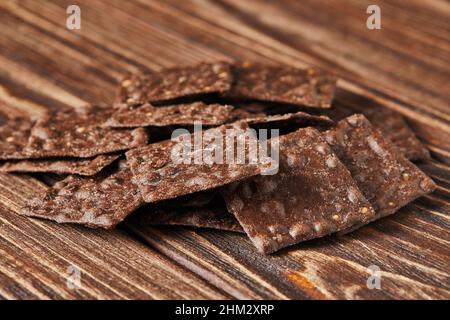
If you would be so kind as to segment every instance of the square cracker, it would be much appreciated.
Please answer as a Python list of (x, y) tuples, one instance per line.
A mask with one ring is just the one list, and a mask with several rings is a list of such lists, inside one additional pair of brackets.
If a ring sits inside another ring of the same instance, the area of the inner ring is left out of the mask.
[[(263, 162), (264, 158), (251, 162), (249, 152), (251, 144), (258, 145), (256, 138), (250, 133), (247, 126), (243, 123), (236, 123), (191, 134), (186, 134), (182, 136), (184, 142), (172, 140), (167, 140), (131, 150), (126, 153), (127, 160), (133, 173), (135, 182), (139, 186), (145, 202), (154, 202), (169, 199), (196, 192), (210, 189), (259, 174), (273, 163)], [(214, 150), (222, 150), (222, 163), (213, 162), (202, 157), (203, 151), (210, 150), (212, 155), (218, 154)], [(173, 152), (181, 146), (186, 146), (190, 144), (184, 151), (186, 161), (174, 161)], [(236, 161), (237, 142), (245, 146), (244, 163)], [(227, 159), (226, 155), (231, 153), (234, 148), (233, 159)], [(210, 148), (216, 141), (219, 148)], [(228, 142), (227, 135), (233, 139), (232, 143)], [(217, 137), (223, 140), (218, 142)], [(201, 143), (195, 143), (201, 139)]]
[(0, 172), (36, 172), (45, 173), (68, 174), (75, 174), (85, 176), (93, 176), (109, 165), (114, 161), (119, 158), (120, 155), (100, 155), (93, 158), (89, 158), (47, 159), (16, 160), (0, 163)]
[(254, 99), (257, 100), (293, 104), (317, 108), (330, 108), (334, 94), (336, 78), (318, 69), (313, 68), (305, 69), (300, 69), (288, 66), (275, 66), (256, 63), (243, 63), (232, 67), (233, 83), (230, 91), (225, 94), (232, 98)]
[(370, 204), (362, 195), (347, 169), (339, 160), (317, 130), (312, 128), (304, 128), (279, 138), (280, 153), (279, 158), (279, 171), (276, 175), (259, 176), (225, 187), (223, 193), (228, 209), (237, 219), (259, 252), (267, 254), (288, 246), (310, 239), (319, 237), (348, 228), (356, 224), (370, 220), (375, 214)]
[(216, 104), (206, 104), (202, 102), (195, 102), (193, 103), (155, 107), (148, 103), (142, 104), (122, 104), (106, 123), (109, 127), (136, 127), (155, 126), (160, 127), (174, 125), (192, 125), (196, 122), (200, 122), (204, 125), (220, 125), (233, 118), (231, 112), (233, 110), (232, 106)]
[(355, 180), (359, 188), (372, 205), (376, 212), (376, 219), (393, 213), (413, 200), (434, 190), (436, 186), (433, 181), (418, 168), (404, 157), (389, 140), (384, 138), (380, 132), (374, 128), (368, 120), (361, 114), (357, 114), (339, 121), (336, 127), (324, 133), (325, 138), (340, 159), (346, 166)]
[(325, 114), (334, 120), (337, 121), (341, 120), (354, 114), (361, 113), (371, 122), (374, 127), (380, 130), (384, 137), (390, 140), (406, 158), (412, 161), (425, 161), (430, 159), (430, 153), (420, 140), (419, 140), (402, 115), (388, 108), (373, 104), (373, 101), (362, 101), (366, 103), (363, 108), (340, 103), (339, 100), (331, 108), (321, 112)]
[(161, 103), (188, 97), (199, 96), (214, 93), (224, 92), (229, 90), (231, 81), (231, 73), (229, 64), (223, 62), (205, 63), (205, 62), (193, 66), (177, 67), (164, 69), (158, 72), (140, 74), (136, 74), (122, 81), (117, 101), (130, 103), (139, 102)]
[(83, 158), (130, 149), (147, 144), (148, 136), (143, 128), (118, 130), (106, 127), (104, 123), (111, 115), (115, 111), (111, 107), (105, 106), (88, 106), (75, 110), (51, 112), (38, 120), (31, 130), (31, 134), (25, 150), (27, 156), (23, 158), (69, 157), (78, 157)]
[(376, 108), (365, 108), (363, 113), (375, 127), (379, 129), (385, 137), (392, 141), (402, 154), (408, 159), (412, 161), (424, 161), (430, 159), (430, 154), (428, 150), (416, 136), (412, 129), (409, 126), (404, 118), (398, 113), (389, 109), (380, 107)]
[(12, 159), (16, 159), (26, 157), (26, 154), (24, 153), (24, 149), (28, 141), (33, 123), (31, 120), (23, 117), (3, 117), (0, 112), (0, 160)]
[(82, 224), (91, 227), (97, 227), (109, 229), (120, 223), (123, 219), (144, 203), (137, 187), (131, 180), (131, 173), (125, 161), (120, 161), (112, 172), (103, 172), (97, 176), (86, 178), (74, 176), (70, 176), (58, 182), (42, 196), (34, 198), (28, 205), (21, 209), (20, 213), (23, 215), (48, 219), (61, 223), (71, 223)]

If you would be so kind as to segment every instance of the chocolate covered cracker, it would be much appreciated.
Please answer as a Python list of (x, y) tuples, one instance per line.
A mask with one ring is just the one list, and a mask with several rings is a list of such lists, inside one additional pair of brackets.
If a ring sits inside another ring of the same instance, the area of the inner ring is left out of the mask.
[(264, 111), (264, 107), (260, 105), (262, 104), (256, 103), (237, 103), (239, 104), (234, 104), (235, 108), (231, 111), (232, 116), (232, 120), (229, 122), (231, 122), (248, 119), (253, 118), (257, 118), (267, 116), (267, 115)]
[(304, 128), (279, 138), (280, 155), (279, 164), (279, 171), (276, 175), (257, 176), (224, 188), (223, 193), (228, 209), (237, 219), (259, 252), (267, 254), (302, 241), (323, 236), (372, 219), (375, 214), (370, 204), (361, 193), (349, 172), (332, 151), (319, 132), (312, 128)]
[(336, 78), (324, 72), (314, 68), (302, 69), (286, 66), (274, 66), (255, 63), (244, 63), (239, 65), (233, 66), (233, 83), (230, 91), (225, 94), (231, 98), (246, 99), (251, 99), (300, 105), (317, 108), (330, 108), (334, 93)]
[(424, 161), (430, 159), (430, 153), (418, 138), (402, 116), (401, 114), (387, 108), (376, 105), (364, 105), (364, 107), (355, 107), (348, 105), (343, 105), (337, 102), (333, 107), (322, 112), (334, 120), (338, 121), (357, 113), (362, 113), (371, 122), (373, 126), (380, 130), (384, 137), (389, 139), (408, 160), (415, 161)]
[(172, 68), (164, 69), (158, 72), (143, 74), (137, 74), (121, 82), (121, 89), (117, 101), (130, 103), (141, 102), (160, 103), (187, 97), (200, 96), (213, 93), (217, 93), (226, 91), (230, 89), (231, 75), (229, 64), (222, 62), (215, 63), (202, 63), (192, 66)]
[(234, 108), (226, 105), (212, 104), (208, 105), (202, 102), (194, 102), (194, 103), (155, 107), (147, 103), (142, 105), (138, 104), (130, 105), (126, 104), (122, 104), (106, 123), (109, 127), (136, 127), (155, 126), (159, 127), (173, 125), (192, 125), (196, 122), (200, 122), (204, 125), (220, 125), (232, 118), (231, 112)]
[(75, 110), (53, 112), (38, 120), (32, 129), (30, 138), (25, 149), (28, 158), (65, 157), (76, 157), (85, 158), (103, 154), (125, 150), (143, 145), (147, 143), (148, 137), (144, 129), (140, 128), (132, 130), (118, 130), (109, 128), (104, 126), (104, 122), (111, 117), (113, 109), (106, 106), (87, 106), (87, 107)]
[(202, 208), (183, 208), (150, 206), (146, 206), (139, 210), (133, 218), (133, 220), (140, 225), (162, 225), (185, 226), (189, 227), (213, 229), (237, 232), (243, 233), (243, 229), (233, 215), (230, 214), (224, 206), (210, 206)]
[(33, 125), (32, 121), (26, 118), (20, 117), (16, 117), (12, 118), (4, 116), (0, 113), (0, 160), (12, 159), (16, 159), (26, 157), (26, 154), (24, 153), (24, 149), (28, 141), (32, 125)]
[(86, 178), (70, 176), (63, 180), (58, 182), (42, 196), (34, 199), (25, 207), (19, 212), (23, 215), (48, 219), (61, 223), (74, 223), (81, 224), (92, 227), (111, 228), (116, 225), (132, 212), (144, 203), (140, 195), (139, 189), (131, 180), (131, 173), (125, 161), (120, 161), (112, 172), (105, 172), (93, 177)]
[(363, 114), (369, 119), (372, 124), (382, 132), (383, 136), (391, 140), (403, 155), (408, 159), (412, 161), (421, 161), (430, 159), (430, 153), (422, 143), (418, 139), (415, 134), (408, 125), (403, 117), (398, 113), (389, 109), (377, 107), (379, 108), (368, 108), (364, 109)]
[(326, 116), (318, 115), (313, 115), (303, 112), (297, 112), (295, 113), (291, 113), (275, 115), (263, 116), (257, 116), (242, 120), (251, 126), (256, 127), (265, 127), (269, 126), (275, 128), (279, 128), (281, 129), (287, 127), (295, 128), (297, 129), (301, 127), (311, 126), (328, 127), (335, 123), (331, 119)]
[(18, 160), (8, 161), (4, 163), (0, 163), (0, 172), (40, 172), (45, 173), (68, 174), (76, 174), (84, 176), (91, 176), (96, 174), (114, 161), (119, 158), (119, 155), (100, 155), (93, 158), (56, 159), (42, 159)]
[(233, 109), (231, 113), (231, 117), (229, 123), (234, 122), (242, 120), (244, 120), (252, 118), (257, 118), (261, 116), (265, 116), (265, 114), (254, 114), (248, 111), (243, 109), (242, 109), (237, 108)]
[(376, 219), (393, 213), (415, 199), (433, 191), (436, 186), (432, 180), (402, 155), (389, 140), (385, 139), (379, 131), (375, 129), (363, 115), (357, 114), (339, 121), (336, 127), (323, 134), (325, 138), (340, 159), (348, 168), (363, 194), (369, 201), (376, 211)]
[[(225, 184), (259, 174), (271, 165), (266, 159), (250, 159), (250, 154), (251, 146), (257, 146), (257, 140), (247, 129), (244, 123), (227, 125), (191, 134), (180, 135), (180, 140), (168, 140), (132, 150), (126, 153), (127, 160), (133, 173), (135, 181), (139, 187), (146, 202), (155, 202), (221, 186)], [(241, 150), (243, 154), (237, 155), (236, 150)], [(244, 147), (239, 149), (238, 144)], [(237, 158), (241, 156), (245, 158)]]

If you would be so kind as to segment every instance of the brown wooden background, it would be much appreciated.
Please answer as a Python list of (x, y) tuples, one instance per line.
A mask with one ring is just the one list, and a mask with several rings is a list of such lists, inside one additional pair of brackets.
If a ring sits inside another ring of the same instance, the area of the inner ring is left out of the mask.
[[(347, 298), (450, 298), (450, 167), (450, 63), (450, 3), (444, 0), (374, 1), (344, 0), (260, 1), (222, 0), (216, 1), (129, 1), (1, 0), (0, 5), (0, 107), (8, 112), (38, 115), (47, 108), (71, 108), (90, 102), (111, 102), (116, 84), (126, 72), (213, 60), (248, 59), (302, 66), (315, 65), (330, 69), (341, 77), (336, 103), (360, 107), (376, 104), (399, 111), (406, 116), (420, 137), (432, 151), (434, 160), (422, 167), (440, 186), (435, 193), (411, 204), (395, 215), (372, 224), (342, 238), (330, 237), (301, 244), (271, 257), (259, 256), (245, 237), (230, 233), (173, 229), (158, 229), (125, 223), (115, 231), (98, 231), (20, 217), (15, 213), (25, 201), (45, 186), (37, 180), (25, 175), (0, 175), (0, 296), (4, 298), (200, 298), (316, 298), (320, 299)], [(379, 4), (382, 11), (382, 30), (369, 31), (366, 27), (366, 9), (369, 4)], [(81, 6), (82, 28), (76, 32), (66, 29), (66, 6), (75, 3)], [(373, 263), (381, 268), (381, 290), (370, 290), (366, 287), (367, 267)], [(82, 288), (72, 291), (66, 287), (67, 269), (72, 264), (80, 267)]]

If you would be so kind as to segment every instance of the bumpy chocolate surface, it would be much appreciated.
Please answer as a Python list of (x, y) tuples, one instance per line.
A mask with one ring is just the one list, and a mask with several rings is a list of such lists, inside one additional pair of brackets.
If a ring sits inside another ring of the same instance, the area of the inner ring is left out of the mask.
[(93, 158), (59, 159), (42, 159), (22, 160), (10, 161), (0, 164), (0, 172), (39, 172), (46, 173), (69, 174), (76, 174), (84, 176), (91, 176), (96, 174), (114, 161), (119, 158), (119, 155), (100, 155)]
[(164, 102), (186, 97), (198, 96), (213, 93), (223, 92), (230, 89), (231, 75), (229, 64), (222, 62), (214, 63), (201, 63), (194, 66), (171, 68), (152, 73), (144, 74), (136, 74), (121, 82), (121, 89), (117, 101), (132, 103), (137, 102), (148, 102), (152, 103)]
[(88, 106), (81, 109), (49, 113), (48, 115), (39, 119), (32, 129), (30, 138), (25, 149), (28, 158), (63, 157), (79, 157), (83, 158), (88, 157), (125, 150), (143, 145), (147, 143), (148, 137), (144, 129), (140, 128), (132, 130), (118, 130), (110, 128), (104, 126), (104, 122), (111, 116), (113, 109), (106, 106)]
[[(173, 160), (172, 153), (181, 145), (179, 141), (169, 140), (128, 151), (126, 156), (134, 176), (134, 180), (139, 187), (146, 202), (155, 202), (221, 186), (225, 184), (259, 174), (270, 165), (268, 162), (264, 163), (262, 161), (238, 163), (234, 155), (231, 160), (225, 157), (233, 147), (236, 154), (238, 140), (245, 146), (245, 156), (249, 156), (249, 142), (256, 143), (256, 139), (248, 133), (246, 124), (239, 124), (227, 125), (202, 131), (195, 139), (195, 134), (185, 134), (183, 140), (191, 143), (191, 148), (184, 151), (185, 162)], [(212, 147), (215, 141), (221, 147), (223, 163), (217, 163), (217, 161), (208, 161), (207, 157), (202, 157), (203, 150), (210, 150), (213, 155), (217, 154)], [(226, 135), (230, 137), (234, 135), (232, 142), (227, 142)], [(202, 142), (195, 147), (196, 141), (200, 141), (200, 137)], [(218, 142), (217, 138), (223, 141)]]
[(359, 114), (348, 117), (338, 122), (336, 127), (323, 134), (325, 138), (340, 159), (348, 168), (363, 194), (370, 202), (376, 211), (376, 219), (393, 213), (413, 200), (434, 190), (435, 186), (434, 182), (418, 168), (405, 158), (394, 146), (391, 142), (384, 138), (380, 132), (374, 128), (364, 116)]
[(21, 117), (10, 118), (0, 113), (0, 159), (19, 159), (27, 156), (26, 155), (23, 150), (27, 143), (30, 135), (31, 128), (33, 124), (31, 120)]
[(225, 95), (234, 98), (239, 98), (260, 100), (301, 105), (318, 108), (330, 108), (334, 94), (336, 78), (324, 72), (314, 68), (304, 69), (300, 69), (287, 66), (273, 66), (255, 63), (243, 63), (232, 67), (234, 82), (230, 90)]
[(113, 172), (103, 173), (97, 176), (86, 178), (70, 176), (63, 180), (58, 182), (42, 196), (34, 199), (25, 207), (19, 212), (23, 215), (49, 219), (61, 223), (74, 223), (81, 224), (92, 227), (111, 228), (116, 225), (132, 212), (144, 203), (137, 187), (131, 180), (131, 173), (125, 161), (120, 161)]
[(370, 106), (363, 108), (352, 108), (336, 103), (332, 108), (322, 111), (325, 114), (337, 122), (356, 113), (362, 113), (371, 122), (373, 126), (380, 130), (384, 137), (389, 139), (399, 150), (406, 158), (412, 161), (424, 161), (430, 159), (430, 154), (426, 147), (420, 141), (401, 115), (401, 114), (387, 108), (378, 106)]
[(194, 102), (194, 103), (155, 107), (148, 103), (140, 105), (138, 104), (131, 105), (127, 104), (122, 104), (118, 109), (106, 123), (109, 127), (137, 127), (152, 126), (187, 125), (191, 125), (195, 122), (200, 122), (204, 125), (220, 125), (231, 119), (233, 107), (225, 105), (213, 104), (208, 105), (202, 102)]
[(336, 156), (318, 131), (312, 128), (305, 128), (279, 138), (280, 152), (279, 172), (271, 176), (259, 176), (225, 187), (223, 193), (228, 209), (237, 219), (259, 252), (267, 254), (302, 241), (323, 236), (352, 226), (370, 220), (375, 214), (370, 204), (361, 193), (349, 172)]
[(394, 144), (406, 158), (412, 161), (421, 161), (430, 159), (430, 154), (424, 145), (420, 142), (403, 117), (397, 112), (384, 108), (367, 108), (363, 113), (375, 127), (379, 128), (383, 135), (394, 143)]

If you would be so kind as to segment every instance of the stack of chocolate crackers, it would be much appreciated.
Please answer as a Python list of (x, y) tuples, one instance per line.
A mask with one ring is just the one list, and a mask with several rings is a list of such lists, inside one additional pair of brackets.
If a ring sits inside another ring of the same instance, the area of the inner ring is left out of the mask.
[[(41, 195), (31, 200), (21, 211), (23, 215), (48, 219), (61, 223), (76, 223), (91, 227), (112, 228), (128, 217), (136, 223), (149, 225), (180, 225), (245, 233), (260, 253), (268, 254), (297, 243), (335, 233), (345, 233), (393, 213), (415, 199), (433, 191), (436, 186), (412, 161), (426, 161), (430, 155), (400, 116), (390, 110), (367, 108), (360, 114), (353, 114), (352, 110), (332, 105), (336, 82), (336, 77), (315, 68), (303, 69), (254, 63), (235, 63), (216, 62), (165, 69), (158, 72), (136, 74), (122, 80), (115, 105), (91, 105), (63, 111), (50, 111), (46, 115), (34, 120), (0, 114), (0, 171), (57, 173), (60, 178)], [(271, 152), (255, 161), (206, 161), (203, 151), (219, 146), (210, 153), (216, 160), (219, 151), (237, 156), (226, 140), (235, 146), (242, 142), (244, 153), (250, 158), (250, 145), (260, 151), (267, 144)], [(195, 161), (176, 161), (173, 150), (179, 147), (180, 138), (192, 143), (183, 156)], [(279, 135), (242, 134), (248, 132), (261, 132), (263, 128)]]

